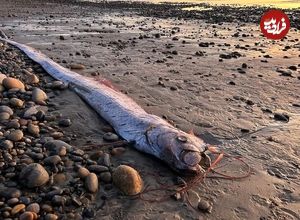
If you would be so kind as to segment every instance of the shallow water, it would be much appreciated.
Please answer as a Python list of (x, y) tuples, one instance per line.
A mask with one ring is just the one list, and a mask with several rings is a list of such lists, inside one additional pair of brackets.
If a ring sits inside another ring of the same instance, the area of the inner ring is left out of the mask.
[[(221, 5), (242, 6), (252, 6), (256, 5), (261, 6), (269, 6), (277, 8), (290, 9), (300, 8), (300, 1), (298, 0), (213, 0), (209, 1), (201, 0), (134, 0), (137, 1), (148, 1), (157, 3), (160, 2), (177, 2), (198, 3), (205, 3), (213, 5)], [(84, 1), (98, 2), (109, 1), (115, 1), (113, 0), (81, 0)]]

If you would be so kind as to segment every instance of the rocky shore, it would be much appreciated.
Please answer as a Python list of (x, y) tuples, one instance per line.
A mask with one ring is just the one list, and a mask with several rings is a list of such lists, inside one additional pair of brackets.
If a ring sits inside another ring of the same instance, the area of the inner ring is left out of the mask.
[[(112, 171), (111, 156), (120, 155), (126, 151), (125, 142), (120, 146), (113, 148), (113, 143), (119, 140), (118, 136), (111, 132), (103, 133), (103, 139), (111, 148), (106, 152), (99, 150), (88, 152), (69, 144), (78, 137), (71, 131), (72, 121), (67, 115), (62, 115), (59, 110), (59, 103), (52, 101), (55, 97), (61, 97), (68, 86), (49, 77), (40, 66), (34, 63), (16, 49), (0, 41), (0, 82), (1, 94), (0, 117), (1, 129), (0, 136), (0, 218), (6, 220), (13, 219), (28, 220), (43, 219), (47, 220), (66, 219), (78, 219), (94, 217), (96, 212), (95, 207), (91, 205), (99, 188), (111, 188), (112, 182), (122, 190), (125, 195), (134, 195), (142, 191), (142, 181), (134, 169), (124, 165), (117, 167), (114, 173), (114, 182), (112, 178)], [(109, 125), (106, 129), (112, 131)], [(87, 146), (94, 147), (87, 142)], [(122, 179), (124, 174), (127, 179)], [(105, 201), (105, 195), (101, 200)], [(128, 185), (123, 184), (129, 181)]]

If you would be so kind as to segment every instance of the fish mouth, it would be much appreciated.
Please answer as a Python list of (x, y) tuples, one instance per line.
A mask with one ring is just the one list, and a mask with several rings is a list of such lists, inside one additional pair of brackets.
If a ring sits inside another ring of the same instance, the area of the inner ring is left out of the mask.
[(202, 159), (201, 154), (197, 151), (186, 150), (182, 150), (179, 157), (180, 161), (181, 161), (186, 165), (190, 167), (193, 167), (200, 163), (201, 159)]
[(177, 168), (173, 169), (182, 176), (193, 177), (205, 172), (205, 171), (198, 163), (196, 166), (184, 169)]

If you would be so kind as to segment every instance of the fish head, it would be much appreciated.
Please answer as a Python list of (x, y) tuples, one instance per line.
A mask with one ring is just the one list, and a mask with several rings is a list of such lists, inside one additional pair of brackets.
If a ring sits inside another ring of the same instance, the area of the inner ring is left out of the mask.
[(161, 157), (164, 161), (168, 163), (170, 167), (181, 174), (186, 175), (196, 175), (202, 172), (203, 170), (199, 163), (200, 163), (203, 154), (206, 149), (206, 145), (203, 140), (192, 134), (190, 134), (177, 130), (173, 130), (175, 131), (165, 133), (164, 135), (160, 135), (158, 139), (158, 143), (160, 148), (162, 149), (161, 153)]

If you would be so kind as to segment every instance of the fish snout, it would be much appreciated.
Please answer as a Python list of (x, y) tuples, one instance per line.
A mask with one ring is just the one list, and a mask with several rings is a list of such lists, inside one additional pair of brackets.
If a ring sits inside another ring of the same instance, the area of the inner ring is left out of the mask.
[(188, 166), (194, 167), (195, 166), (200, 163), (202, 157), (201, 156), (199, 152), (195, 151), (191, 151), (183, 150), (180, 155), (180, 158), (182, 162)]

